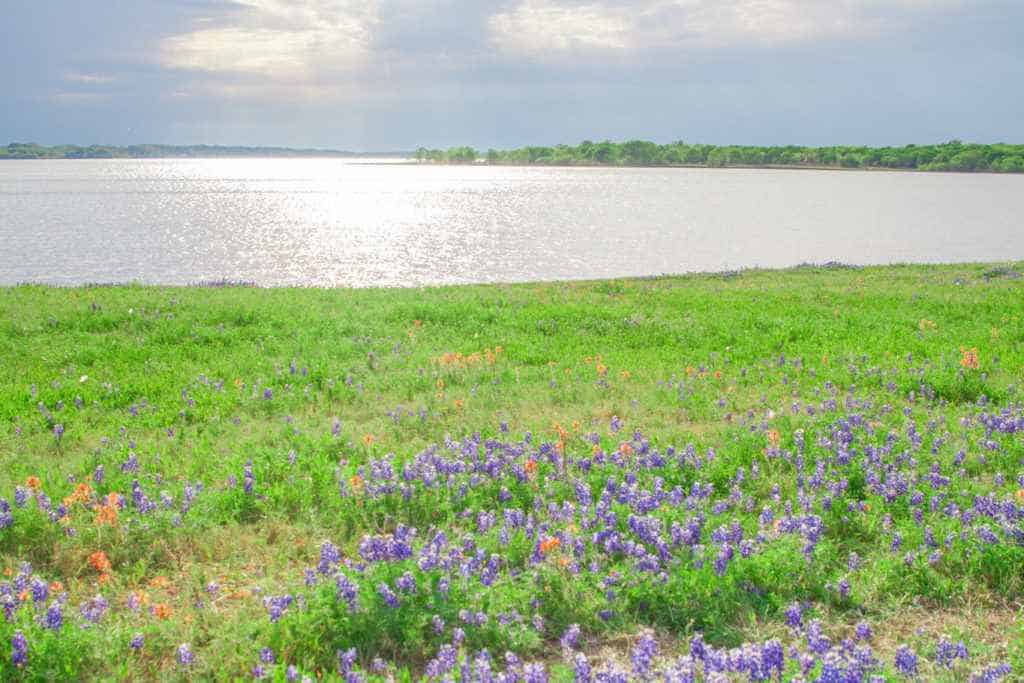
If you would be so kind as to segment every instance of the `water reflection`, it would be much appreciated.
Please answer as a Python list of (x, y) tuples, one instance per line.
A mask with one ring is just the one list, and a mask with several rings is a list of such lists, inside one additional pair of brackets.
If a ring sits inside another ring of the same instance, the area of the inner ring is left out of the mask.
[(35, 281), (57, 283), (137, 281), (173, 284), (219, 279), (245, 280), (267, 285), (403, 285), (607, 277), (792, 264), (833, 260), (854, 263), (989, 260), (1024, 257), (1024, 176), (694, 169), (575, 169), (454, 167), (353, 163), (337, 160), (240, 159), (236, 160), (111, 160), (7, 162), (0, 165), (0, 282)]

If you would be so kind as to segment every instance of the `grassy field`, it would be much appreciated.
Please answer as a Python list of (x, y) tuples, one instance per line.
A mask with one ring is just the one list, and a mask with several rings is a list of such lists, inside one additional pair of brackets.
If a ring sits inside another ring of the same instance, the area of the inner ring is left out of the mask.
[(237, 678), (381, 680), (776, 680), (1011, 680), (1024, 674), (1024, 264), (854, 268), (839, 267), (595, 282), (389, 290), (20, 286), (0, 290), (0, 624), (0, 680)]

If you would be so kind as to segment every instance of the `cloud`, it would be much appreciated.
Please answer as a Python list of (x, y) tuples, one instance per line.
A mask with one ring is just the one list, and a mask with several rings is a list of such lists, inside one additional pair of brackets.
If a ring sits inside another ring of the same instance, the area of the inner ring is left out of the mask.
[(113, 83), (116, 79), (112, 76), (100, 74), (88, 73), (70, 72), (64, 75), (64, 80), (70, 83), (85, 85), (107, 85)]
[(224, 18), (197, 22), (195, 30), (165, 38), (160, 44), (159, 61), (164, 67), (227, 77), (256, 76), (264, 82), (302, 84), (307, 85), (321, 79), (324, 74), (351, 72), (364, 64), (369, 54), (373, 28), (378, 19), (376, 0), (240, 0), (237, 11)]
[(488, 24), (491, 43), (504, 53), (523, 57), (546, 58), (602, 52), (615, 55), (671, 50), (696, 52), (728, 48), (762, 48), (877, 36), (905, 26), (901, 20), (905, 13), (913, 15), (962, 5), (961, 0), (788, 0), (644, 0), (629, 2), (610, 0), (582, 3), (571, 0), (521, 0), (514, 8), (493, 14)]
[(570, 6), (548, 0), (526, 0), (513, 10), (494, 14), (488, 22), (492, 43), (502, 52), (532, 56), (542, 56), (549, 53), (584, 53), (596, 51), (623, 51), (632, 47), (635, 36), (629, 12), (624, 9), (592, 4)]

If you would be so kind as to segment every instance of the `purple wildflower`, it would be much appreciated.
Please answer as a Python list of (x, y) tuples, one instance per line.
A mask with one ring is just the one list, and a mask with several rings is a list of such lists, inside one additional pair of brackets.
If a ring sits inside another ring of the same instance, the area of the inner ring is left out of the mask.
[(8, 502), (0, 497), (0, 529), (9, 528), (13, 523), (13, 516)]
[(293, 601), (293, 597), (287, 594), (280, 596), (269, 596), (264, 599), (264, 604), (268, 612), (271, 623), (277, 622), (281, 618)]
[(570, 625), (560, 639), (561, 646), (565, 649), (573, 649), (577, 646), (580, 633), (579, 625), (574, 623)]
[(80, 613), (89, 623), (98, 623), (106, 612), (109, 606), (109, 602), (100, 595), (96, 595), (95, 597), (83, 603), (80, 607)]
[(350, 612), (357, 610), (357, 599), (358, 589), (355, 583), (349, 577), (344, 574), (339, 572), (336, 578), (336, 595), (338, 600), (346, 602)]
[(35, 577), (30, 584), (33, 601), (38, 604), (46, 601), (49, 595), (49, 587), (47, 583), (41, 579)]
[(245, 465), (243, 469), (243, 486), (244, 492), (248, 495), (252, 495), (256, 481), (253, 471), (253, 461), (249, 460)]
[(334, 566), (341, 562), (341, 556), (338, 548), (328, 541), (326, 541), (321, 545), (320, 558), (318, 565), (318, 571), (322, 574), (330, 574)]
[(378, 593), (383, 599), (386, 605), (391, 608), (397, 608), (399, 605), (399, 601), (397, 596), (387, 584), (388, 583), (381, 582), (378, 586)]
[(415, 593), (417, 587), (415, 578), (410, 571), (406, 571), (397, 579), (396, 584), (397, 588), (402, 592), (408, 594)]
[(43, 618), (43, 627), (56, 631), (60, 630), (63, 624), (63, 616), (61, 604), (58, 601), (51, 604)]
[(994, 665), (973, 673), (970, 678), (970, 683), (995, 683), (1012, 673), (1012, 668), (1010, 664), (1006, 663)]
[(352, 672), (355, 662), (357, 656), (357, 652), (355, 648), (351, 648), (344, 651), (338, 650), (337, 654), (339, 665), (339, 671), (342, 675), (346, 675)]
[(177, 659), (179, 664), (183, 667), (190, 667), (194, 662), (195, 657), (188, 643), (182, 643), (177, 650)]
[(13, 636), (11, 642), (12, 653), (11, 658), (11, 662), (14, 667), (19, 668), (27, 664), (28, 658), (28, 646), (27, 641), (22, 631), (16, 631)]
[(956, 644), (943, 637), (938, 644), (936, 650), (935, 661), (940, 665), (946, 668), (951, 668), (957, 658), (967, 659), (968, 655), (967, 649), (965, 644), (962, 640)]
[(591, 667), (586, 656), (582, 653), (576, 653), (574, 660), (574, 677), (575, 683), (591, 683), (592, 678)]
[(547, 673), (543, 664), (537, 663), (526, 664), (523, 670), (523, 679), (524, 683), (547, 683), (548, 679)]
[(132, 649), (137, 651), (141, 650), (144, 646), (145, 640), (143, 634), (137, 632), (130, 641), (129, 645)]
[(916, 653), (906, 645), (901, 645), (898, 649), (895, 658), (895, 667), (904, 677), (911, 678), (917, 676), (917, 666), (918, 662)]
[(651, 672), (651, 666), (658, 651), (658, 646), (654, 637), (649, 633), (644, 633), (639, 639), (632, 653), (633, 671), (642, 679), (647, 679)]
[(802, 620), (803, 610), (800, 604), (794, 602), (786, 608), (785, 613), (786, 621), (789, 626), (793, 628), (800, 628), (802, 625)]

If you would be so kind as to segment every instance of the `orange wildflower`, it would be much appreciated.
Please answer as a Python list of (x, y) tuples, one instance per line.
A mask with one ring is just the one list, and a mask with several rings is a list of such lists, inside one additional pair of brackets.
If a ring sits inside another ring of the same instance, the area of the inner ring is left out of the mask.
[(158, 619), (165, 620), (169, 619), (172, 615), (173, 611), (171, 607), (165, 603), (160, 603), (155, 605), (152, 612)]
[(89, 564), (97, 571), (103, 573), (109, 572), (111, 570), (112, 566), (104, 551), (96, 551), (89, 556)]
[(30, 489), (34, 491), (40, 490), (42, 485), (39, 477), (33, 475), (28, 477), (26, 481), (26, 486)]
[(87, 483), (83, 482), (77, 485), (75, 491), (69, 496), (64, 499), (64, 504), (69, 507), (75, 503), (86, 503), (92, 496), (92, 489)]
[(773, 429), (768, 431), (767, 436), (768, 441), (770, 445), (774, 448), (778, 448), (780, 444), (781, 438), (780, 434), (777, 430)]
[(528, 475), (533, 475), (537, 472), (538, 466), (536, 460), (530, 459), (525, 464), (524, 468)]
[(454, 406), (456, 410), (461, 410), (463, 407), (464, 403), (463, 399), (455, 399), (454, 402)]
[(106, 524), (116, 527), (118, 519), (118, 512), (117, 507), (108, 504), (97, 507), (97, 515), (95, 521), (96, 526)]
[(371, 446), (374, 442), (374, 436), (370, 433), (368, 433), (363, 435), (363, 442), (367, 447)]
[(157, 589), (165, 589), (170, 585), (170, 581), (164, 576), (157, 576), (150, 580), (148, 584), (150, 588)]
[(49, 588), (53, 592), (58, 593), (63, 592), (64, 588), (63, 584), (59, 581), (55, 581), (50, 584)]
[(630, 379), (631, 375), (630, 371), (626, 370), (622, 370), (620, 373), (620, 377), (625, 380), (626, 379)]
[(631, 455), (634, 451), (633, 447), (627, 442), (623, 442), (620, 444), (619, 451), (624, 455)]
[(29, 592), (27, 589), (22, 591), (18, 594), (18, 597), (19, 601), (24, 602), (28, 600), (29, 596)]
[(110, 573), (102, 573), (99, 577), (98, 581), (100, 585), (105, 585), (111, 580), (112, 576)]
[(1021, 489), (1017, 490), (1016, 495), (1017, 499), (1023, 502), (1024, 502), (1024, 489)]
[(541, 542), (540, 547), (540, 551), (542, 555), (546, 555), (550, 552), (556, 550), (561, 545), (561, 541), (556, 537), (550, 537)]
[(962, 356), (960, 363), (963, 367), (971, 369), (978, 369), (980, 366), (978, 350), (977, 348), (966, 349), (963, 347), (960, 348)]
[(361, 491), (364, 484), (363, 478), (359, 474), (355, 474), (350, 477), (349, 482), (353, 490), (357, 491)]

